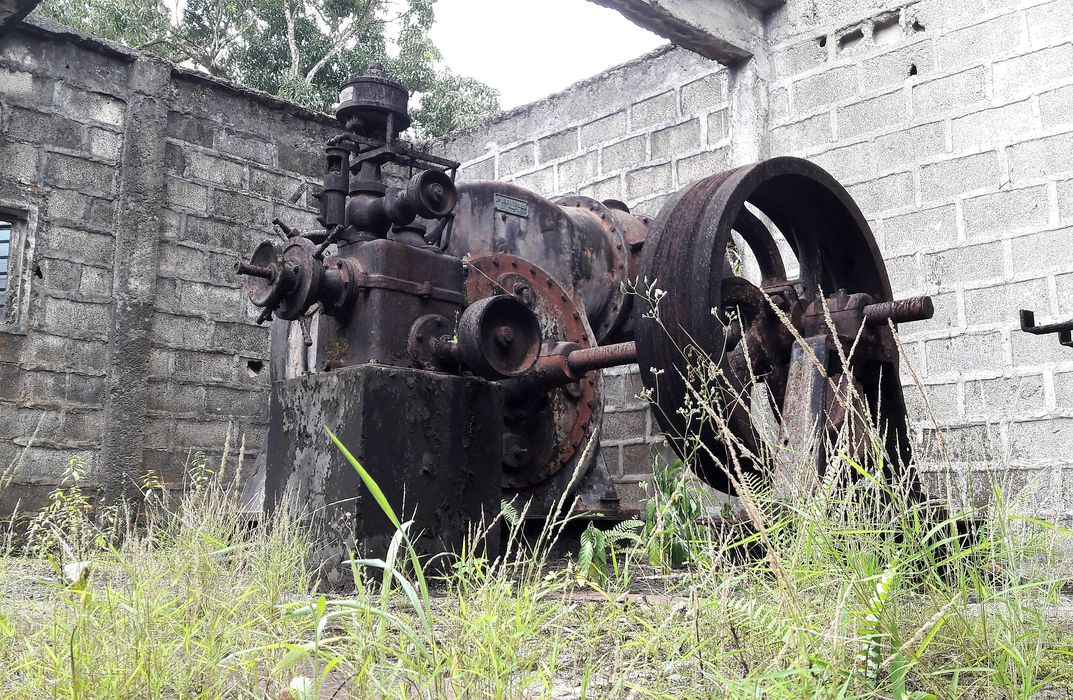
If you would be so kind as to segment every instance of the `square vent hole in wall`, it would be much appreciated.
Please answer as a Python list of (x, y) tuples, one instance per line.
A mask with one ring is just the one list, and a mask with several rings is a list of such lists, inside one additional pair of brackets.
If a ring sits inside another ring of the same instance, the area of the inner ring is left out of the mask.
[(901, 39), (903, 34), (901, 25), (898, 14), (892, 12), (891, 14), (878, 16), (873, 24), (873, 43), (877, 46), (882, 46), (892, 44), (897, 42)]
[(863, 29), (857, 28), (839, 37), (838, 42), (838, 52), (841, 53), (849, 50), (857, 46), (863, 41), (864, 37)]

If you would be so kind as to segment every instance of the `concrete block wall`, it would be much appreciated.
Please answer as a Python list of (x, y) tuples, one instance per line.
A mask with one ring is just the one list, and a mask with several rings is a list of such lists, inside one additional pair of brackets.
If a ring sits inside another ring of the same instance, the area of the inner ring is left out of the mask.
[[(34, 215), (33, 286), (27, 318), (19, 319), (28, 332), (19, 332), (17, 324), (0, 331), (0, 461), (7, 469), (21, 448), (31, 446), (14, 477), (16, 490), (37, 483), (55, 483), (72, 454), (82, 454), (93, 469), (100, 453), (106, 396), (117, 193), (115, 168), (119, 161), (127, 108), (122, 95), (115, 94), (117, 86), (126, 84), (128, 64), (114, 55), (78, 51), (15, 31), (0, 41), (0, 122), (0, 191), (6, 211)], [(87, 70), (70, 70), (76, 63)]]
[[(1040, 320), (1073, 316), (1073, 25), (1069, 0), (922, 0), (918, 2), (790, 0), (767, 17), (767, 46), (757, 69), (762, 78), (758, 96), (732, 71), (681, 49), (667, 48), (443, 141), (443, 152), (464, 161), (463, 178), (512, 180), (550, 196), (571, 193), (624, 200), (636, 210), (655, 215), (667, 194), (695, 179), (752, 160), (751, 154), (804, 156), (821, 164), (845, 184), (873, 225), (897, 295), (932, 294), (937, 317), (905, 328), (906, 356), (928, 391), (930, 411), (915, 387), (907, 392), (923, 466), (954, 466), (956, 495), (983, 498), (996, 477), (1009, 487), (1035, 484), (1026, 507), (1046, 515), (1073, 514), (1073, 352), (1058, 345), (1055, 337), (1035, 337), (1018, 332), (1017, 309), (1034, 308)], [(604, 448), (625, 486), (645, 473), (659, 438), (636, 395), (640, 388), (635, 371), (609, 374)]]
[(1073, 505), (1073, 350), (1059, 346), (1055, 336), (1039, 337), (1019, 332), (1018, 309), (1034, 309), (1041, 320), (1073, 317), (1073, 25), (1068, 1), (970, 0), (955, 3), (929, 0), (913, 3), (846, 2), (822, 4), (828, 12), (811, 13), (813, 3), (791, 0), (771, 17), (771, 152), (799, 155), (817, 161), (839, 178), (869, 217), (885, 257), (896, 295), (931, 294), (936, 302), (936, 318), (904, 329), (908, 358), (926, 386), (930, 409), (915, 388), (907, 389), (919, 441), (925, 444), (923, 466), (964, 465), (957, 489), (979, 502), (996, 479), (1013, 489), (1027, 485), (1024, 507), (1048, 515), (1071, 515)]
[(300, 226), (311, 225), (312, 188), (319, 179), (321, 144), (336, 132), (332, 120), (265, 96), (247, 92), (69, 32), (53, 24), (26, 24), (0, 38), (0, 209), (28, 216), (33, 221), (30, 308), (15, 324), (0, 327), (0, 465), (5, 470), (26, 447), (0, 503), (8, 513), (16, 498), (31, 508), (59, 478), (71, 456), (81, 455), (95, 479), (122, 478), (123, 471), (156, 470), (168, 483), (179, 483), (189, 456), (201, 450), (216, 464), (227, 442), (232, 466), (244, 438), (248, 462), (259, 445), (267, 419), (268, 340), (230, 267), (270, 233), (273, 216)]
[(153, 317), (153, 343), (149, 367), (151, 439), (146, 440), (144, 463), (161, 465), (169, 475), (179, 475), (191, 449), (207, 451), (217, 459), (232, 425), (231, 450), (238, 450), (235, 428), (241, 428), (250, 462), (261, 443), (267, 423), (269, 372), (268, 323), (258, 327), (254, 322), (260, 310), (248, 302), (243, 280), (231, 270), (237, 256), (247, 257), (261, 241), (273, 237), (271, 221), (277, 217), (294, 228), (309, 229), (316, 226), (313, 194), (321, 187), (323, 142), (337, 133), (333, 120), (262, 100), (197, 75), (183, 74), (173, 77), (174, 98), (167, 116), (163, 225)]
[[(928, 389), (931, 411), (909, 392), (924, 463), (952, 462), (975, 469), (958, 487), (982, 489), (997, 471), (1013, 483), (1046, 482), (1035, 511), (1067, 513), (1073, 502), (1073, 464), (1066, 448), (1073, 440), (1073, 356), (1050, 338), (1029, 337), (1016, 331), (1016, 309), (1030, 306), (1044, 319), (1073, 315), (1073, 24), (1068, 21), (1068, 0), (788, 1), (766, 20), (769, 46), (748, 75), (670, 46), (438, 143), (438, 151), (464, 161), (463, 179), (508, 179), (552, 197), (570, 193), (625, 200), (635, 210), (655, 215), (668, 194), (695, 179), (764, 155), (795, 154), (818, 160), (846, 184), (874, 225), (898, 294), (931, 293), (937, 301), (937, 319), (906, 330), (907, 355)], [(0, 212), (23, 211), (33, 234), (31, 303), (20, 323), (0, 329), (0, 465), (32, 443), (7, 494), (43, 493), (73, 454), (81, 454), (103, 479), (136, 465), (176, 481), (190, 452), (220, 456), (231, 423), (251, 454), (265, 426), (267, 334), (257, 327), (227, 264), (269, 234), (272, 217), (308, 225), (321, 145), (336, 130), (330, 119), (51, 26), (28, 24), (0, 39)], [(608, 372), (603, 451), (628, 500), (662, 442), (642, 402), (636, 370)]]

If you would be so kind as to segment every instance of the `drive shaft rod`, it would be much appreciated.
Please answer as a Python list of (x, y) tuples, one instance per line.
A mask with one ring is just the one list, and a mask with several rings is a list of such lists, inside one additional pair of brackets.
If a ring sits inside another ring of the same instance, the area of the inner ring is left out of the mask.
[(924, 320), (932, 318), (934, 314), (934, 306), (930, 296), (919, 296), (895, 301), (874, 303), (864, 307), (863, 312), (866, 323), (871, 326), (886, 324), (888, 320), (897, 323), (901, 323)]
[(274, 275), (273, 269), (240, 261), (234, 264), (233, 268), (236, 274), (245, 275), (266, 279), (272, 279)]
[[(636, 363), (638, 359), (636, 342), (626, 342), (583, 349), (577, 349), (564, 354), (541, 355), (534, 370), (527, 379), (521, 381), (527, 385), (545, 384), (549, 386), (561, 385), (577, 380), (589, 371)], [(931, 297), (922, 296), (897, 301), (876, 303), (865, 306), (862, 311), (865, 321), (869, 325), (885, 324), (888, 320), (898, 323), (928, 319), (932, 317), (934, 309)]]
[(571, 372), (580, 375), (593, 370), (635, 363), (637, 362), (637, 351), (635, 342), (625, 342), (586, 349), (574, 350), (568, 354), (566, 360)]

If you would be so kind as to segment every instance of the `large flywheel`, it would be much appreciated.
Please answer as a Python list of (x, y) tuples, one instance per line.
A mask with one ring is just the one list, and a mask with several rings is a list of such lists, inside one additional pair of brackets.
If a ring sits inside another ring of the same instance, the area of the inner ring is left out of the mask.
[[(781, 157), (710, 176), (686, 187), (666, 203), (650, 230), (640, 263), (641, 297), (635, 310), (637, 354), (643, 381), (652, 396), (656, 418), (678, 452), (714, 487), (733, 493), (736, 470), (771, 476), (771, 444), (788, 446), (801, 435), (842, 428), (847, 421), (862, 420), (884, 437), (887, 463), (895, 472), (909, 463), (907, 424), (898, 368), (898, 348), (888, 323), (931, 317), (931, 300), (923, 298), (895, 302), (880, 252), (863, 214), (843, 187), (819, 166), (797, 158)], [(746, 280), (727, 260), (727, 250), (734, 245), (734, 234), (749, 249), (759, 271), (759, 281)], [(765, 439), (756, 414), (766, 412), (778, 433), (778, 440)], [(776, 235), (781, 233), (796, 259), (783, 261)], [(823, 471), (822, 449), (814, 452), (817, 469)]]

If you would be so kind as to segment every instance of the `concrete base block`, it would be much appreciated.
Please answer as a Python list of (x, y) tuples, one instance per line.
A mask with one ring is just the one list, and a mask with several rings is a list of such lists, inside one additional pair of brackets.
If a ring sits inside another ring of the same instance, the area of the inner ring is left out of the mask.
[[(276, 382), (273, 387), (265, 482), (265, 507), (271, 512), (287, 499), (296, 505), (300, 517), (311, 519), (319, 546), (314, 556), (328, 585), (346, 585), (350, 576), (349, 567), (339, 564), (350, 556), (383, 558), (395, 529), (338, 448), (330, 440), (324, 428), (330, 428), (371, 475), (402, 522), (414, 520), (410, 533), (423, 557), (459, 551), (471, 530), (497, 516), (501, 505), (502, 396), (498, 386), (480, 379), (444, 375), (424, 371), (365, 365)], [(484, 544), (493, 557), (499, 552), (498, 527), (492, 531)]]

